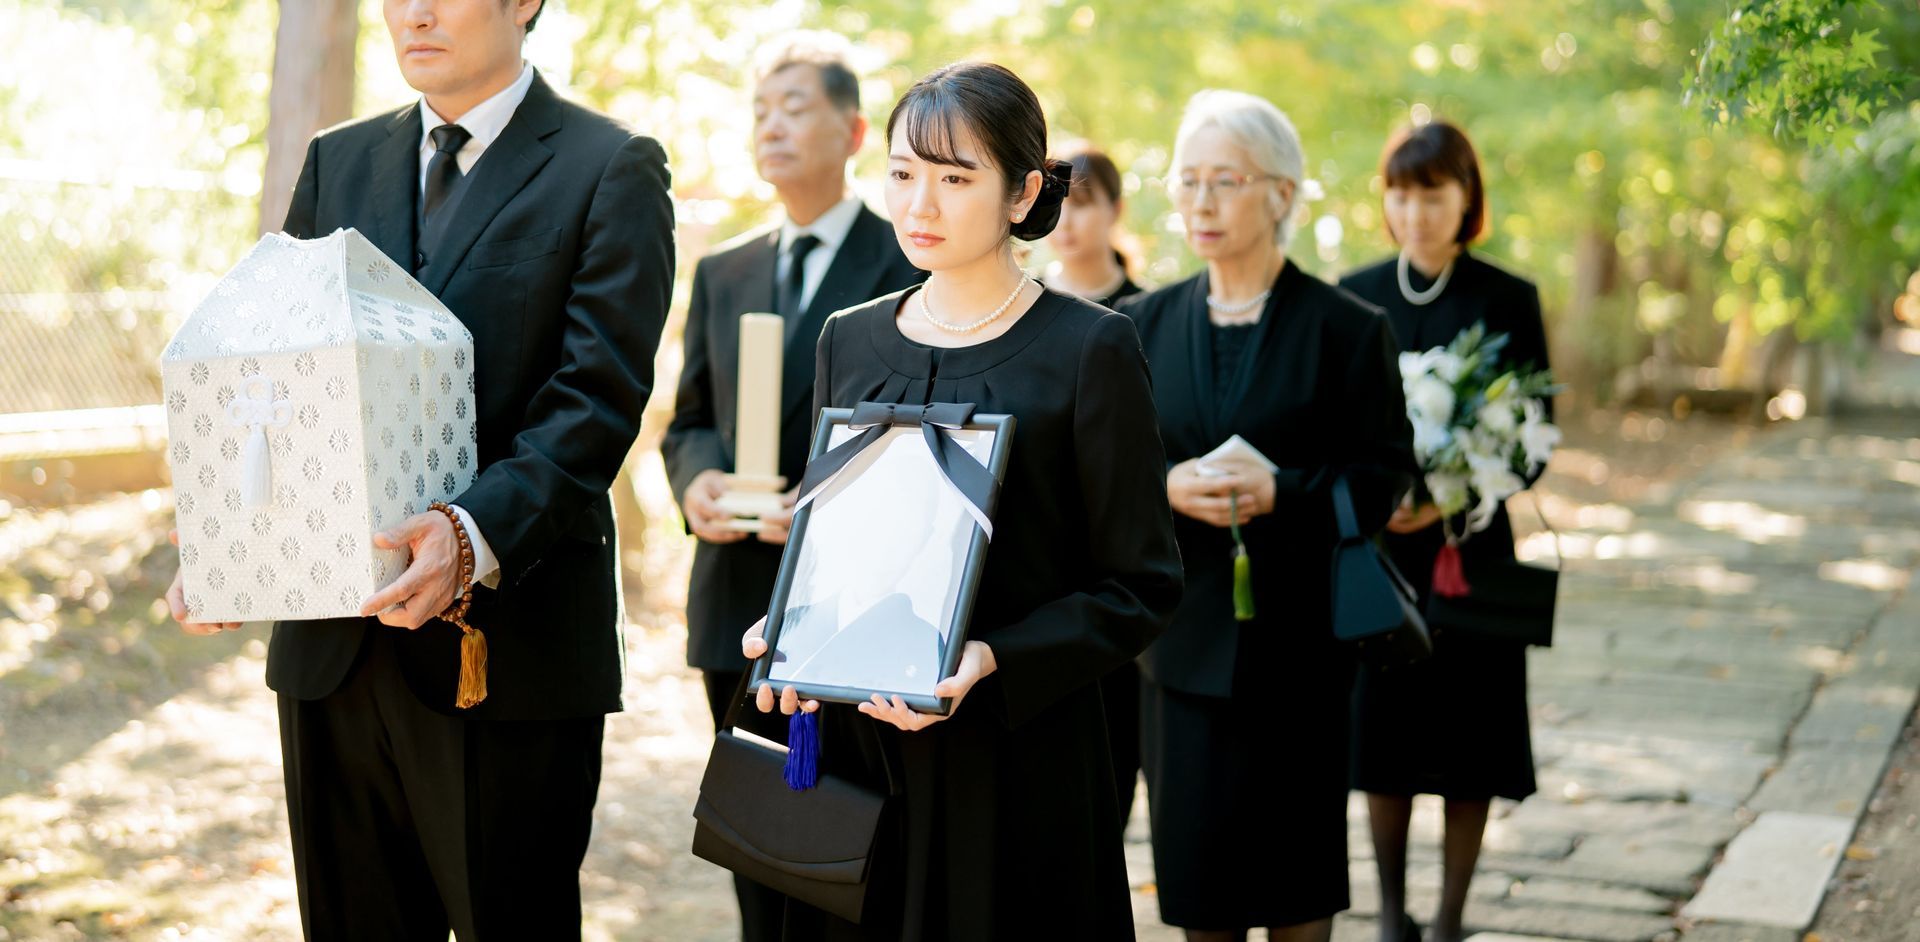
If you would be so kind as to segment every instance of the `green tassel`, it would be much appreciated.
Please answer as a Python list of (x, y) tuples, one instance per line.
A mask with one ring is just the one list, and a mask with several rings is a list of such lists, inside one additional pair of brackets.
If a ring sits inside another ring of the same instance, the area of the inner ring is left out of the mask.
[(1234, 542), (1233, 563), (1233, 598), (1236, 621), (1250, 621), (1255, 617), (1255, 613), (1251, 581), (1250, 559), (1240, 535), (1236, 494), (1230, 494), (1231, 533)]

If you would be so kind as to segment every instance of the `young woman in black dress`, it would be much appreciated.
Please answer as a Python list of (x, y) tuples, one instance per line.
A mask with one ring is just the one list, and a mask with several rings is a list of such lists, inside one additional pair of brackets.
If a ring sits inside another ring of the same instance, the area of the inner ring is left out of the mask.
[[(1536, 790), (1528, 719), (1525, 649), (1521, 645), (1476, 639), (1457, 630), (1436, 632), (1430, 660), (1385, 672), (1361, 671), (1356, 687), (1352, 785), (1366, 792), (1380, 883), (1382, 942), (1419, 937), (1417, 927), (1405, 913), (1405, 862), (1413, 795), (1434, 794), (1445, 798), (1442, 899), (1427, 939), (1448, 942), (1461, 938), (1462, 917), (1492, 797), (1520, 800)], [(1346, 276), (1340, 284), (1387, 311), (1402, 349), (1417, 352), (1446, 344), (1475, 323), (1511, 338), (1501, 357), (1508, 366), (1547, 368), (1547, 350), (1538, 292), (1533, 284), (1469, 252), (1465, 247), (1483, 231), (1486, 209), (1479, 164), (1467, 136), (1452, 124), (1437, 121), (1394, 137), (1383, 154), (1384, 209), (1389, 234), (1402, 247), (1396, 256)], [(1426, 598), (1436, 555), (1445, 541), (1437, 509), (1418, 492), (1389, 521), (1384, 544), (1400, 570)], [(1474, 534), (1459, 547), (1470, 569), (1477, 559), (1514, 557), (1513, 535), (1504, 507), (1486, 530)], [(1466, 532), (1463, 518), (1452, 522), (1454, 533)]]
[[(1171, 182), (1190, 248), (1207, 263), (1204, 273), (1121, 304), (1140, 324), (1169, 462), (1164, 478), (1188, 583), (1174, 622), (1143, 658), (1143, 742), (1161, 916), (1196, 941), (1244, 939), (1249, 928), (1267, 926), (1270, 940), (1330, 939), (1333, 915), (1348, 907), (1347, 754), (1352, 651), (1332, 636), (1330, 560), (1337, 536), (1331, 485), (1347, 479), (1364, 533), (1378, 532), (1413, 477), (1411, 441), (1389, 327), (1380, 312), (1291, 265), (1284, 253), (1305, 161), (1293, 125), (1272, 104), (1250, 95), (1211, 90), (1189, 103), (1175, 147)], [(1209, 478), (1195, 461), (1237, 433), (1277, 465)], [(1235, 496), (1251, 567), (1254, 618), (1235, 621), (1230, 519)]]
[(1072, 184), (1058, 224), (1045, 241), (1057, 260), (1047, 268), (1045, 279), (1048, 286), (1089, 300), (1103, 307), (1113, 308), (1120, 299), (1139, 293), (1142, 288), (1131, 280), (1126, 258), (1113, 242), (1124, 207), (1122, 181), (1118, 168), (1106, 154), (1082, 144), (1066, 152), (1063, 158), (1072, 167)]
[[(967, 63), (932, 72), (909, 89), (889, 118), (888, 210), (902, 248), (916, 267), (932, 273), (924, 285), (841, 312), (830, 320), (817, 346), (816, 407), (850, 407), (861, 401), (973, 403), (981, 413), (1010, 413), (1017, 421), (993, 536), (958, 672), (935, 689), (957, 701), (948, 718), (917, 714), (896, 699), (820, 709), (822, 770), (884, 784), (883, 757), (905, 780), (893, 888), (859, 927), (789, 902), (788, 938), (950, 939), (1131, 938), (1131, 910), (1098, 680), (1139, 653), (1165, 626), (1179, 598), (1182, 577), (1164, 486), (1165, 469), (1144, 358), (1131, 320), (1071, 296), (1044, 290), (1014, 264), (1009, 236), (1034, 241), (1052, 228), (1068, 186), (1064, 166), (1046, 162), (1045, 121), (1037, 98), (1017, 76), (998, 65)], [(761, 710), (819, 709), (765, 686), (757, 694)], [(749, 658), (765, 653), (765, 642), (751, 631), (742, 646)]]

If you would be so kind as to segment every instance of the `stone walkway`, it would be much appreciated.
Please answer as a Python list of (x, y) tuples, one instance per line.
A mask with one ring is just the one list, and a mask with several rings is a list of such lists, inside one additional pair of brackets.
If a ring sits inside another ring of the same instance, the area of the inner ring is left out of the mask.
[[(1531, 659), (1541, 795), (1497, 809), (1470, 917), (1483, 938), (1785, 942), (1799, 937), (1911, 709), (1920, 679), (1920, 593), (1900, 595), (1920, 556), (1920, 444), (1909, 425), (1789, 424), (1747, 441), (1690, 439), (1641, 419), (1635, 460), (1621, 458), (1617, 445), (1563, 451), (1543, 488), (1567, 558), (1558, 646)], [(166, 495), (150, 491), (47, 512), (0, 507), (0, 939), (283, 939), (297, 936), (271, 697), (261, 684), (263, 634), (182, 637), (151, 603), (171, 569)], [(710, 736), (696, 678), (681, 666), (685, 545), (662, 524), (630, 567), (640, 574), (628, 637), (628, 711), (609, 719), (605, 777), (583, 883), (589, 940), (724, 940), (736, 937), (726, 875), (687, 854), (692, 800)], [(1351, 820), (1354, 912), (1339, 921), (1340, 942), (1370, 940), (1374, 882), (1359, 805)], [(1420, 805), (1411, 892), (1416, 912), (1430, 911), (1437, 888), (1437, 806)], [(1157, 921), (1144, 823), (1136, 820), (1129, 845), (1141, 939), (1178, 939)], [(1632, 461), (1657, 467), (1629, 487), (1621, 468)], [(672, 520), (658, 493), (644, 501), (653, 521)]]
[[(1541, 792), (1524, 803), (1497, 808), (1468, 920), (1487, 933), (1614, 942), (1682, 938), (1704, 942), (1789, 942), (1809, 924), (1914, 704), (1920, 681), (1920, 591), (1901, 594), (1920, 559), (1920, 442), (1912, 424), (1889, 419), (1853, 425), (1810, 422), (1782, 427), (1628, 504), (1578, 501), (1577, 469), (1559, 468), (1543, 490), (1566, 557), (1555, 648), (1533, 652), (1529, 667)], [(1344, 919), (1339, 938), (1368, 939), (1375, 888), (1361, 804), (1351, 814), (1355, 912)], [(1438, 803), (1421, 808), (1411, 894), (1415, 913), (1430, 912), (1437, 895)], [(1535, 536), (1526, 551), (1551, 550), (1547, 537)]]

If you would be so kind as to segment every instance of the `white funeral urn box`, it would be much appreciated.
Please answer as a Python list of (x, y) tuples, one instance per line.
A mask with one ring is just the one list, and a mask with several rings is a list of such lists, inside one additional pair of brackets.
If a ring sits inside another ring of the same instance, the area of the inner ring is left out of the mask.
[(405, 571), (406, 550), (376, 550), (371, 534), (467, 490), (477, 470), (472, 335), (437, 299), (357, 231), (347, 228), (315, 241), (266, 234), (194, 310), (163, 351), (162, 366), (185, 600), (190, 620), (207, 622), (356, 616), (363, 601)]

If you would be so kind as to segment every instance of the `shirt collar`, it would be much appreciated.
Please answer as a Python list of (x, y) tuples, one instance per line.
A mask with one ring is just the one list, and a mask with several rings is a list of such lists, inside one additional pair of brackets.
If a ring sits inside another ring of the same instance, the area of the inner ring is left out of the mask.
[(807, 226), (798, 226), (789, 219), (783, 220), (780, 231), (779, 252), (785, 253), (796, 238), (803, 234), (811, 234), (820, 240), (821, 248), (835, 252), (846, 239), (862, 206), (860, 198), (850, 195), (829, 209)]
[[(469, 151), (477, 155), (499, 137), (528, 93), (534, 76), (534, 69), (530, 63), (524, 63), (520, 74), (513, 83), (471, 109), (456, 122), (469, 133), (470, 139), (462, 149), (463, 154)], [(448, 123), (435, 112), (423, 94), (421, 101), (422, 133), (421, 148), (428, 151), (433, 149), (430, 134), (433, 129)]]

